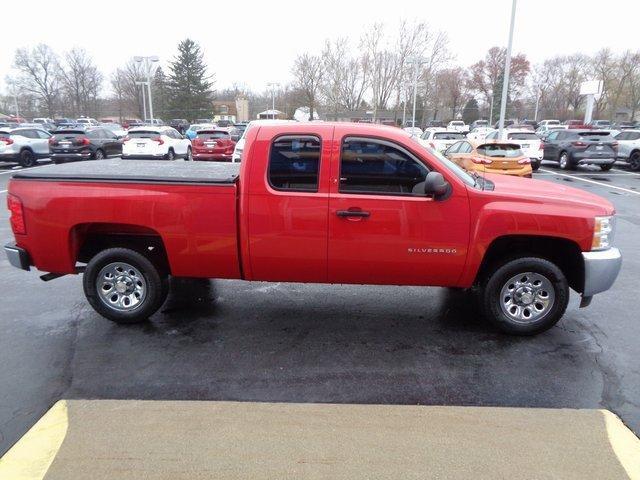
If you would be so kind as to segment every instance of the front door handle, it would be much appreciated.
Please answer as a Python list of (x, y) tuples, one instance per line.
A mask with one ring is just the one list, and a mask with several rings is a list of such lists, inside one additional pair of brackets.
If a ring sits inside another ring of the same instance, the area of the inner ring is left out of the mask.
[(370, 216), (370, 212), (359, 210), (339, 210), (335, 212), (338, 217), (352, 217), (365, 218)]

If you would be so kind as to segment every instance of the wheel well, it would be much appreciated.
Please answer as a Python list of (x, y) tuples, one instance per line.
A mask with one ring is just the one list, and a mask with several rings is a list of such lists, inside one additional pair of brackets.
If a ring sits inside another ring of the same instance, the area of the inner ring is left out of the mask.
[(485, 254), (476, 278), (476, 284), (487, 274), (505, 262), (515, 257), (534, 256), (546, 259), (557, 265), (564, 274), (573, 290), (581, 292), (584, 285), (584, 263), (580, 247), (573, 241), (556, 237), (536, 236), (506, 236), (495, 239), (490, 245)]
[(86, 263), (98, 253), (103, 250), (116, 247), (129, 248), (138, 252), (143, 255), (168, 274), (170, 273), (170, 266), (164, 243), (159, 233), (146, 227), (124, 224), (98, 223), (76, 225), (71, 232), (71, 244), (74, 248), (76, 262)]

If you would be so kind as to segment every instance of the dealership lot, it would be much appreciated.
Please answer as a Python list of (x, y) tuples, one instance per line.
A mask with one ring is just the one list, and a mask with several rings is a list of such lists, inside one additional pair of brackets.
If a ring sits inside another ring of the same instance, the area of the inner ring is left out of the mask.
[[(11, 267), (3, 258), (0, 271), (5, 316), (1, 319), (4, 334), (0, 339), (0, 384), (7, 387), (0, 390), (0, 453), (4, 452), (59, 398), (166, 399), (197, 399), (292, 402), (520, 406), (537, 407), (608, 408), (622, 418), (637, 434), (640, 430), (640, 371), (636, 364), (640, 354), (634, 274), (640, 267), (640, 256), (635, 247), (640, 236), (640, 175), (619, 166), (608, 172), (586, 167), (566, 174), (545, 163), (535, 177), (576, 187), (604, 196), (613, 202), (618, 212), (617, 245), (624, 254), (623, 268), (614, 289), (597, 296), (589, 309), (578, 310), (578, 297), (574, 294), (566, 317), (552, 330), (533, 338), (513, 338), (497, 333), (476, 319), (475, 311), (460, 294), (432, 288), (300, 285), (190, 280), (175, 281), (168, 303), (148, 324), (124, 327), (115, 325), (97, 316), (84, 301), (79, 277), (65, 277), (45, 285), (34, 272), (27, 274)], [(11, 237), (5, 208), (0, 213), (0, 236), (7, 242)], [(0, 192), (6, 192), (11, 166), (0, 167)]]

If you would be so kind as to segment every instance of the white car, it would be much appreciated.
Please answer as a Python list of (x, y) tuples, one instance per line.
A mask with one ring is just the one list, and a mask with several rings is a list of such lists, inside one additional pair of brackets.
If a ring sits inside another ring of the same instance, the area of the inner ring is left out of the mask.
[(34, 118), (32, 123), (37, 124), (54, 124), (54, 122), (52, 119), (48, 118), (44, 118), (40, 117), (41, 118)]
[(618, 142), (618, 147), (616, 159), (627, 162), (629, 163), (631, 170), (637, 171), (640, 170), (640, 130), (624, 130), (619, 133), (615, 137)]
[(90, 126), (99, 126), (99, 122), (97, 120), (93, 118), (82, 117), (75, 120), (77, 125)]
[(549, 125), (545, 125), (539, 126), (537, 130), (535, 130), (536, 135), (540, 136), (538, 137), (543, 137), (548, 134), (552, 131), (557, 130), (562, 130), (567, 129), (568, 125), (555, 124), (551, 124)]
[(298, 123), (294, 120), (284, 120), (264, 119), (262, 120), (254, 120), (248, 123), (246, 127), (241, 136), (236, 143), (232, 157), (232, 162), (236, 163), (240, 162), (246, 138), (247, 133), (252, 126), (261, 125), (277, 124), (292, 123)]
[(538, 128), (543, 127), (555, 125), (559, 126), (562, 123), (558, 120), (554, 119), (547, 119), (540, 121), (538, 124)]
[(187, 160), (192, 160), (191, 142), (180, 134), (177, 130), (167, 126), (159, 127), (145, 126), (131, 128), (123, 141), (122, 156), (123, 159), (159, 159), (174, 160), (177, 158), (183, 158)]
[(488, 127), (477, 127), (467, 134), (467, 139), (475, 141), (483, 141), (489, 133), (495, 132), (495, 129), (487, 126)]
[(4, 128), (0, 129), (0, 161), (14, 162), (24, 167), (30, 167), (35, 165), (38, 159), (47, 158), (49, 155), (49, 141), (51, 134), (39, 127), (22, 127), (18, 128)]
[(421, 129), (417, 127), (405, 127), (403, 130), (409, 133), (410, 135), (419, 137), (421, 136), (423, 132), (422, 129)]
[(501, 137), (499, 137), (499, 130), (490, 133), (485, 137), (485, 141), (489, 142), (492, 141), (509, 141), (518, 145), (519, 145), (524, 154), (530, 158), (532, 170), (537, 170), (540, 166), (543, 155), (543, 151), (541, 139), (533, 131), (526, 129), (504, 129)]
[(440, 152), (444, 151), (450, 146), (460, 140), (464, 140), (465, 136), (462, 132), (452, 131), (442, 128), (426, 129), (418, 141), (423, 145), (432, 148)]
[(465, 123), (464, 121), (460, 120), (454, 120), (450, 122), (449, 122), (447, 126), (447, 129), (452, 131), (456, 131), (465, 133), (469, 132), (469, 128)]

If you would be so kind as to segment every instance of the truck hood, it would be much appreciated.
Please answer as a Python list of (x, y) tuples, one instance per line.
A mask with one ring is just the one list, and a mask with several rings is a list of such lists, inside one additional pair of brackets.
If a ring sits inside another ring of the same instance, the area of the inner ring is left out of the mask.
[(616, 212), (613, 204), (603, 197), (575, 188), (543, 180), (514, 177), (506, 175), (492, 174), (487, 174), (486, 178), (495, 184), (494, 193), (502, 197), (507, 197), (535, 203), (554, 205), (559, 205), (563, 207), (574, 207), (584, 212), (586, 210), (596, 215), (612, 215)]

